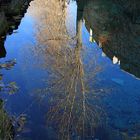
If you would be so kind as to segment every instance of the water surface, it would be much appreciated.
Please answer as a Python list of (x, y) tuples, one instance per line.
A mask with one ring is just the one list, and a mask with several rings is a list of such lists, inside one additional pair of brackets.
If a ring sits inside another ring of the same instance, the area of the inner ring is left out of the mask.
[[(0, 96), (4, 102), (4, 108), (9, 116), (13, 121), (14, 130), (15, 132), (14, 139), (18, 140), (58, 140), (98, 140), (119, 140), (132, 139), (140, 135), (140, 100), (140, 83), (139, 79), (140, 75), (139, 52), (138, 44), (135, 40), (136, 35), (132, 34), (132, 31), (127, 28), (136, 30), (130, 23), (128, 28), (126, 23), (120, 16), (119, 22), (114, 25), (113, 20), (113, 15), (117, 14), (112, 7), (111, 3), (99, 1), (92, 2), (91, 0), (78, 2), (72, 1), (65, 5), (58, 1), (53, 1), (35, 0), (31, 2), (26, 14), (22, 19), (18, 29), (14, 30), (11, 35), (7, 35), (4, 44), (6, 51), (6, 57), (0, 59)], [(102, 5), (102, 11), (100, 8)]]

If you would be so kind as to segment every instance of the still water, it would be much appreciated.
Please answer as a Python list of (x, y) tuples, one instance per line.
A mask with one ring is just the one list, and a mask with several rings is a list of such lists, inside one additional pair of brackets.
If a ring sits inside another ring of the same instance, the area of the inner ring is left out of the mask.
[[(110, 8), (108, 3), (104, 3), (100, 1), (94, 1), (88, 0), (79, 2), (71, 1), (65, 5), (58, 1), (53, 0), (49, 1), (41, 0), (33, 0), (30, 4), (25, 15), (22, 19), (18, 29), (14, 30), (11, 35), (7, 35), (4, 44), (6, 51), (6, 57), (0, 59), (0, 97), (4, 103), (3, 108), (11, 119), (14, 131), (14, 139), (17, 140), (117, 140), (134, 139), (140, 136), (140, 74), (139, 49), (137, 46), (138, 42), (133, 41), (137, 39), (130, 29), (136, 30), (128, 23), (127, 19), (119, 18), (118, 22), (113, 23), (114, 20), (112, 15), (118, 15), (114, 7)], [(102, 4), (102, 10), (99, 9)]]

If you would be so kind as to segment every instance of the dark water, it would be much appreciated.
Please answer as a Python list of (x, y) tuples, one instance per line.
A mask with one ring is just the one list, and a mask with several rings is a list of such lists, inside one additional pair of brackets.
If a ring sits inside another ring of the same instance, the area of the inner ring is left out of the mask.
[(14, 30), (12, 34), (7, 36), (4, 44), (5, 48), (1, 56), (0, 63), (0, 96), (4, 103), (4, 108), (12, 121), (14, 129), (14, 139), (19, 140), (78, 140), (118, 140), (133, 139), (140, 136), (140, 79), (140, 62), (139, 39), (135, 31), (136, 29), (135, 24), (131, 24), (129, 19), (120, 16), (121, 12), (113, 5), (100, 1), (82, 1), (77, 3), (73, 1), (66, 6), (62, 5), (57, 1), (34, 0), (31, 3), (17, 30)]

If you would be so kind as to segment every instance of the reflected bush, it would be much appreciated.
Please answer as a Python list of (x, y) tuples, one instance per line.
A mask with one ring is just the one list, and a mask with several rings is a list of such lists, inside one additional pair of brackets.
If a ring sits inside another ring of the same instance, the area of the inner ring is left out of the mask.
[(5, 111), (4, 112), (3, 106), (3, 102), (4, 101), (0, 100), (0, 140), (13, 140), (14, 136), (14, 130), (11, 119), (10, 119)]

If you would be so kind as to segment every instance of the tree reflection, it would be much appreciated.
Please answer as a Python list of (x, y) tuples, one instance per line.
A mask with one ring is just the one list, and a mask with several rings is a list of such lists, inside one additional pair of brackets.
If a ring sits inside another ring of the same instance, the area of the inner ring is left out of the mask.
[[(60, 139), (72, 139), (72, 137), (78, 137), (78, 135), (80, 139), (85, 139), (83, 138), (94, 136), (94, 130), (101, 122), (101, 117), (103, 114), (102, 109), (98, 105), (91, 102), (94, 98), (94, 93), (89, 90), (88, 87), (88, 83), (86, 77), (86, 73), (85, 73), (83, 64), (81, 56), (81, 45), (78, 44), (75, 48), (71, 49), (67, 48), (66, 52), (65, 50), (59, 51), (58, 49), (55, 53), (57, 54), (50, 55), (52, 56), (54, 61), (50, 61), (52, 62), (51, 67), (51, 73), (53, 70), (53, 74), (51, 77), (52, 82), (48, 81), (49, 88), (46, 90), (52, 94), (51, 103), (51, 108), (49, 112), (47, 114), (47, 124), (49, 124), (52, 126), (57, 126), (58, 134), (59, 132)], [(96, 73), (94, 70), (94, 75), (91, 75), (93, 79), (94, 77), (98, 71), (97, 69)], [(58, 56), (55, 59), (54, 56)], [(52, 51), (48, 53), (50, 54)]]
[[(67, 8), (63, 5), (65, 5), (64, 1), (59, 1), (55, 0), (47, 1), (43, 4), (43, 0), (38, 0), (37, 6), (39, 7), (37, 11), (33, 15), (37, 20), (37, 29), (36, 33), (37, 43), (34, 49), (34, 55), (42, 55), (44, 64), (42, 65), (48, 73), (47, 77), (45, 77), (46, 81), (46, 87), (44, 90), (40, 90), (39, 98), (49, 97), (49, 105), (47, 109), (46, 117), (46, 121), (47, 127), (52, 128), (57, 133), (59, 137), (58, 139), (66, 140), (69, 139), (95, 139), (96, 137), (100, 139), (113, 139), (114, 137), (120, 139), (127, 138), (124, 135), (123, 131), (112, 128), (114, 122), (106, 122), (111, 119), (111, 114), (106, 114), (104, 109), (100, 103), (100, 93), (105, 92), (110, 90), (104, 88), (100, 89), (94, 85), (100, 81), (97, 81), (97, 76), (101, 69), (96, 62), (96, 56), (87, 59), (84, 57), (86, 52), (87, 51), (83, 45), (82, 40), (82, 35), (83, 17), (87, 23), (86, 24), (91, 36), (93, 35), (91, 27), (88, 28), (88, 23), (93, 20), (94, 26), (94, 31), (98, 34), (94, 36), (98, 39), (102, 48), (107, 42), (117, 43), (116, 39), (122, 37), (117, 34), (113, 34), (114, 36), (118, 36), (118, 38), (112, 38), (108, 32), (103, 28), (105, 23), (107, 23), (108, 19), (108, 1), (105, 6), (103, 4), (103, 11), (100, 11), (100, 3), (101, 2), (97, 1), (93, 4), (94, 14), (97, 18), (88, 17), (88, 14), (91, 9), (88, 7), (92, 1), (80, 0), (82, 1), (77, 0), (78, 7), (77, 10), (76, 33), (74, 38), (71, 36), (67, 26)], [(121, 22), (113, 22), (114, 25), (112, 25), (112, 21), (110, 22), (112, 30), (116, 27), (113, 31), (118, 33), (119, 31), (123, 29)], [(117, 57), (114, 57), (114, 63), (119, 63), (119, 58), (117, 61)], [(119, 15), (117, 13), (117, 17), (115, 21), (118, 19)], [(110, 115), (108, 119), (106, 115)], [(105, 19), (100, 19), (104, 16)], [(109, 28), (108, 23), (106, 28)], [(111, 15), (114, 14), (110, 11)], [(95, 11), (98, 9), (99, 7), (99, 11)], [(122, 16), (120, 18), (124, 20)], [(74, 29), (72, 25), (70, 27)], [(93, 38), (89, 39), (93, 41)], [(100, 13), (102, 16), (99, 16)], [(41, 17), (38, 15), (42, 15)], [(49, 111), (47, 110), (49, 107)]]
[[(92, 60), (88, 60), (88, 64), (86, 66), (84, 63), (84, 48), (82, 44), (82, 11), (78, 10), (77, 15), (77, 32), (76, 38), (72, 39), (68, 33), (65, 22), (66, 9), (61, 2), (63, 3), (64, 1), (59, 2), (54, 0), (55, 1), (47, 2), (49, 11), (45, 12), (41, 21), (41, 25), (46, 22), (43, 27), (38, 25), (37, 30), (37, 35), (38, 43), (36, 49), (38, 53), (42, 52), (44, 57), (44, 68), (48, 71), (49, 75), (46, 80), (47, 86), (44, 91), (41, 90), (42, 97), (48, 95), (50, 102), (50, 108), (46, 116), (47, 122), (47, 126), (53, 127), (56, 132), (58, 133), (59, 139), (66, 140), (75, 138), (80, 139), (92, 138), (95, 134), (95, 130), (102, 125), (103, 119), (105, 122), (105, 114), (101, 106), (98, 104), (99, 102), (98, 98), (96, 98), (97, 93), (101, 91), (93, 89), (95, 80), (96, 80), (96, 75), (100, 72), (101, 68), (97, 65), (95, 57), (92, 58)], [(51, 8), (53, 3), (55, 2), (59, 3), (55, 5), (55, 12)]]

